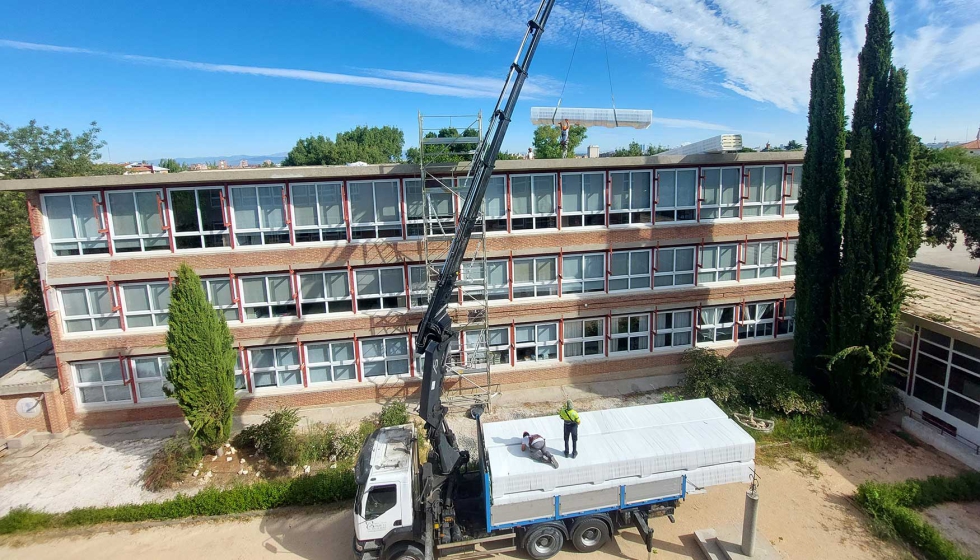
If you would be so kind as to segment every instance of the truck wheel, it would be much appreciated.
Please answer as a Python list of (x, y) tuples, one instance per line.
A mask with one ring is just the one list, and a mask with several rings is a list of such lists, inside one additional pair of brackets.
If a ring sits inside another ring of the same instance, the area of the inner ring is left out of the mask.
[(583, 519), (575, 524), (572, 529), (570, 537), (573, 545), (577, 551), (584, 553), (589, 553), (600, 549), (610, 539), (610, 532), (608, 526), (603, 520), (593, 517)]
[(560, 530), (552, 526), (544, 525), (533, 529), (528, 533), (524, 541), (524, 547), (529, 556), (536, 560), (544, 560), (552, 557), (560, 551), (564, 543), (564, 536)]
[(391, 553), (386, 556), (386, 560), (424, 560), (424, 554), (415, 544), (408, 544), (397, 548)]

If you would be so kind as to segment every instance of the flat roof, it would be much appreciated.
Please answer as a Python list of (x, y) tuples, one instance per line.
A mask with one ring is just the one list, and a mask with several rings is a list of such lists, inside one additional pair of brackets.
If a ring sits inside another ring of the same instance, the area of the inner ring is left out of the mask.
[[(377, 177), (410, 177), (419, 175), (419, 166), (400, 163), (362, 166), (314, 166), (196, 171), (174, 173), (92, 176), (57, 178), (27, 179), (0, 181), (0, 191), (37, 191), (79, 188), (198, 185), (238, 182), (326, 180), (337, 179)], [(802, 163), (804, 151), (784, 151), (780, 152), (756, 152), (675, 156), (657, 156), (515, 160), (498, 160), (494, 168), (498, 172), (543, 172), (561, 170), (586, 170), (593, 169), (695, 166), (704, 165), (789, 163)], [(447, 164), (440, 166), (446, 174), (465, 172), (469, 164)]]
[(928, 320), (952, 329), (980, 337), (980, 285), (964, 282), (910, 269), (904, 276), (905, 283), (914, 290), (912, 295), (906, 298), (902, 311), (910, 315)]

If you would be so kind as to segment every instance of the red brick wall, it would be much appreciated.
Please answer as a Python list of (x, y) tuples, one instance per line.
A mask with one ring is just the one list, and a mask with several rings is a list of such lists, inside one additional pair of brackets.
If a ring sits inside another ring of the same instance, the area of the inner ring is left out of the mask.
[(42, 413), (31, 419), (24, 418), (16, 413), (16, 402), (23, 398), (33, 398), (44, 397), (44, 393), (30, 393), (32, 394), (10, 395), (0, 396), (0, 437), (9, 438), (30, 430), (36, 430), (40, 432), (51, 432), (47, 411), (42, 402)]

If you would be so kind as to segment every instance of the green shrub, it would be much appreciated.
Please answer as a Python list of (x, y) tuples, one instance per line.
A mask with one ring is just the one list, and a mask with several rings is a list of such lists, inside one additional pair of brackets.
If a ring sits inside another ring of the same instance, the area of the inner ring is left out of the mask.
[(682, 360), (688, 364), (681, 386), (683, 394), (688, 398), (709, 398), (719, 405), (729, 407), (742, 406), (741, 394), (736, 385), (738, 369), (734, 362), (727, 359), (710, 350), (697, 348), (685, 352)]
[(811, 416), (796, 415), (783, 419), (777, 420), (773, 433), (773, 437), (778, 440), (788, 441), (811, 453), (828, 455), (835, 458), (839, 458), (850, 452), (865, 448), (870, 444), (865, 432), (829, 415)]
[(26, 532), (42, 530), (50, 527), (55, 517), (54, 514), (34, 511), (27, 508), (14, 508), (8, 512), (8, 514), (0, 518), (0, 534), (8, 534), (20, 532)]
[(182, 481), (187, 473), (201, 457), (200, 450), (190, 440), (186, 435), (177, 435), (165, 441), (161, 449), (153, 455), (142, 477), (144, 487), (149, 490), (156, 491), (170, 487), (173, 483)]
[(252, 449), (263, 452), (272, 463), (279, 466), (296, 464), (299, 456), (298, 442), (294, 429), (299, 422), (298, 410), (283, 407), (265, 415), (265, 420), (260, 424), (248, 427), (244, 429), (232, 439), (234, 447), (245, 449)]
[(407, 407), (404, 402), (391, 402), (384, 405), (379, 415), (378, 420), (379, 427), (387, 427), (407, 424), (411, 422)]

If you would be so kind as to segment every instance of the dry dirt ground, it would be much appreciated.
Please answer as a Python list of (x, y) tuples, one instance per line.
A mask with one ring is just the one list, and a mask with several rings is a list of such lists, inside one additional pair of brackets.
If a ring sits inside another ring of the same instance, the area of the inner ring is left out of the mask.
[(923, 513), (930, 523), (941, 531), (946, 538), (958, 544), (962, 552), (975, 554), (980, 550), (980, 502), (972, 503), (946, 503), (926, 509)]
[[(913, 557), (898, 544), (878, 540), (869, 533), (864, 517), (850, 501), (857, 484), (870, 478), (889, 482), (937, 474), (953, 474), (960, 469), (955, 462), (924, 447), (913, 448), (884, 428), (872, 432), (873, 446), (865, 453), (850, 456), (844, 464), (817, 460), (820, 477), (808, 477), (790, 465), (759, 468), (761, 483), (760, 531), (786, 559), (885, 559)], [(74, 558), (131, 559), (206, 557), (214, 559), (292, 558), (319, 559), (346, 559), (351, 557), (352, 522), (348, 507), (329, 509), (304, 509), (245, 517), (229, 520), (115, 527), (110, 531), (92, 529), (69, 534), (57, 533), (0, 540), (0, 557), (63, 560)], [(699, 558), (692, 531), (710, 527), (720, 528), (741, 523), (745, 486), (737, 485), (713, 488), (706, 494), (689, 496), (678, 510), (675, 525), (659, 518), (654, 524), (658, 559)], [(590, 558), (646, 558), (646, 552), (636, 531), (627, 530)], [(946, 508), (935, 508), (934, 515), (957, 522), (964, 514), (976, 517), (977, 509), (950, 514)], [(582, 557), (568, 549), (556, 557), (565, 560)], [(969, 528), (961, 530), (964, 538), (976, 538)]]

